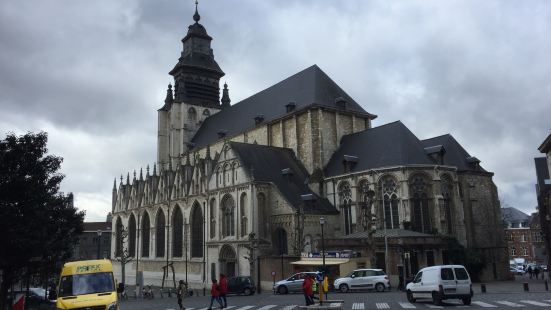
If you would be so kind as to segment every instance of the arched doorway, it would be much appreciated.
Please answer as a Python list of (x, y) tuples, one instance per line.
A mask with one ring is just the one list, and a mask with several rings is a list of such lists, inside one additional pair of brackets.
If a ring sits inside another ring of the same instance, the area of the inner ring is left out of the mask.
[(236, 276), (236, 264), (237, 260), (236, 258), (236, 254), (233, 248), (234, 247), (232, 247), (228, 245), (223, 245), (220, 251), (219, 259), (220, 265), (220, 272), (225, 274), (227, 277), (231, 277)]

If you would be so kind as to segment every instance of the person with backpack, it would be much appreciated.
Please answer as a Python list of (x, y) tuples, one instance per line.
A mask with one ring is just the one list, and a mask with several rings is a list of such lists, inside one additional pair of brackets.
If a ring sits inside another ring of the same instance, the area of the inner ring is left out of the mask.
[(226, 308), (227, 306), (227, 300), (226, 296), (228, 292), (228, 283), (227, 278), (224, 273), (223, 275), (221, 272), (220, 276), (219, 287), (219, 294), (220, 292), (219, 298), (223, 305), (222, 308)]
[(220, 292), (219, 291), (220, 289), (216, 279), (212, 279), (211, 292), (211, 297), (210, 304), (208, 308), (208, 310), (211, 310), (214, 300), (216, 300), (221, 308), (222, 308), (222, 303), (219, 296), (220, 296)]
[(183, 297), (187, 294), (187, 285), (182, 279), (181, 281), (180, 279), (179, 284), (177, 291), (177, 297), (178, 303), (180, 310), (185, 310), (185, 306), (184, 308), (182, 302), (183, 301)]

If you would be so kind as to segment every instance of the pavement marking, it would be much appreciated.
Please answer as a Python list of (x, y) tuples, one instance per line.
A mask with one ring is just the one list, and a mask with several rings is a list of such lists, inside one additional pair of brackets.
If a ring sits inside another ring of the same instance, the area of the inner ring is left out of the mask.
[(551, 305), (551, 304), (544, 303), (536, 301), (524, 300), (520, 300), (520, 302), (532, 305), (543, 307), (550, 307)]
[(229, 309), (237, 307), (235, 306), (229, 306), (227, 307), (223, 308), (225, 309)]
[(297, 305), (290, 305), (285, 307), (284, 307), (279, 310), (291, 310), (297, 307)]
[(403, 302), (399, 302), (400, 306), (403, 308), (407, 309), (411, 309), (416, 308), (415, 305), (411, 304), (412, 303)]
[(487, 308), (496, 307), (498, 306), (494, 305), (480, 301), (472, 301), (472, 304), (475, 304), (482, 307), (489, 307)]
[(378, 309), (390, 309), (390, 305), (389, 307), (388, 303), (376, 303), (377, 310)]
[(330, 307), (339, 307), (341, 304), (342, 303), (330, 303)]
[(508, 306), (513, 307), (526, 307), (523, 305), (507, 301), (494, 301), (497, 303)]
[(443, 308), (443, 306), (439, 306), (431, 304), (425, 304), (427, 307), (435, 309), (439, 309)]
[(266, 306), (256, 309), (259, 310), (268, 310), (272, 308), (276, 307), (276, 305), (266, 305)]
[[(247, 310), (252, 308), (255, 306), (246, 306), (238, 308), (235, 310)], [(227, 308), (229, 308), (228, 306)]]
[(352, 305), (352, 309), (355, 310), (361, 310), (365, 309), (365, 304), (363, 303), (353, 303)]

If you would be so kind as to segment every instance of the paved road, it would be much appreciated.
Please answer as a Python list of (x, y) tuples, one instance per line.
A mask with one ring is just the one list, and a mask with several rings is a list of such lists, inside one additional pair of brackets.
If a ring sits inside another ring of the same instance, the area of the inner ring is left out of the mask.
[[(415, 303), (408, 303), (404, 293), (395, 291), (382, 293), (370, 292), (349, 293), (345, 294), (337, 293), (330, 293), (328, 298), (344, 300), (343, 309), (352, 310), (387, 309), (417, 309), (484, 308), (507, 309), (513, 308), (532, 309), (551, 309), (551, 293), (501, 293), (475, 294), (472, 304), (468, 306), (463, 305), (460, 301), (456, 300), (445, 301), (443, 306), (435, 306), (428, 300), (420, 300)], [(304, 305), (304, 300), (302, 294), (275, 295), (267, 293), (250, 296), (228, 296), (228, 310), (298, 310), (298, 306)], [(169, 298), (164, 297), (151, 300), (131, 299), (121, 302), (121, 310), (179, 310), (175, 297)], [(204, 310), (208, 307), (210, 299), (207, 295), (198, 297), (191, 297), (183, 301), (187, 310)]]

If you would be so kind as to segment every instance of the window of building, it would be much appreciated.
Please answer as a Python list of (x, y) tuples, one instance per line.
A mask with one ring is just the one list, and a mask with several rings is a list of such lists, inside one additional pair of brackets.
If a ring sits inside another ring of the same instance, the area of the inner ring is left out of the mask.
[(165, 230), (166, 226), (165, 221), (165, 217), (164, 213), (161, 208), (157, 213), (156, 220), (156, 257), (164, 257), (165, 253)]
[(183, 216), (179, 206), (174, 207), (172, 229), (173, 230), (172, 245), (172, 257), (183, 257)]
[(242, 193), (240, 197), (240, 217), (241, 223), (240, 228), (242, 237), (246, 236), (248, 233), (248, 222), (247, 197), (246, 193)]
[(521, 240), (522, 242), (526, 242), (527, 240), (526, 239), (526, 235), (522, 234), (524, 235), (521, 235)]
[(352, 200), (350, 184), (347, 182), (343, 182), (339, 185), (338, 196), (339, 194), (340, 210), (343, 215), (344, 229), (346, 235), (353, 233), (352, 220)]
[(230, 195), (225, 195), (221, 202), (222, 222), (222, 237), (235, 236), (235, 203), (233, 197)]
[(192, 209), (191, 214), (191, 257), (203, 257), (203, 216), (201, 208), (199, 204), (195, 203)]
[(287, 241), (287, 232), (282, 228), (277, 228), (275, 232), (274, 244), (276, 245), (277, 250), (277, 254), (280, 255), (288, 254)]
[(137, 232), (136, 226), (136, 222), (134, 214), (131, 214), (130, 217), (128, 227), (129, 231), (128, 236), (129, 254), (131, 257), (135, 257), (136, 253), (136, 230)]
[(149, 216), (147, 212), (144, 212), (143, 218), (142, 221), (141, 230), (142, 234), (141, 239), (142, 237), (142, 247), (141, 251), (142, 253), (142, 257), (149, 257), (150, 239), (150, 221)]
[(269, 211), (267, 207), (267, 202), (266, 195), (263, 193), (258, 193), (257, 196), (258, 224), (259, 222), (259, 237), (264, 238), (269, 238)]
[(515, 247), (512, 247), (511, 250), (511, 256), (515, 256), (516, 254)]
[(116, 241), (115, 248), (115, 257), (121, 257), (123, 249), (122, 248), (123, 244), (122, 235), (123, 226), (120, 217), (118, 217), (116, 222), (115, 233), (115, 243)]
[(448, 235), (452, 235), (452, 213), (453, 191), (453, 185), (451, 177), (447, 175), (443, 175), (441, 179), (441, 188), (442, 198), (440, 208), (441, 214), (443, 214), (445, 218), (443, 222), (446, 225), (443, 227), (443, 231), (446, 231)]
[(425, 233), (430, 233), (432, 229), (429, 210), (428, 185), (426, 178), (420, 175), (415, 175), (410, 181), (410, 191), (412, 194), (412, 226), (413, 230)]
[(383, 197), (383, 218), (385, 227), (389, 229), (395, 228), (399, 228), (398, 200), (397, 191), (397, 183), (395, 179), (391, 177), (387, 177), (381, 180), (381, 184)]
[(215, 238), (216, 234), (216, 202), (214, 198), (210, 200), (209, 217), (210, 227), (209, 232), (210, 230), (210, 237), (211, 239)]
[(196, 110), (192, 107), (191, 106), (188, 110), (188, 118), (194, 125), (197, 120), (197, 114)]
[(526, 247), (524, 247), (523, 249), (522, 247), (523, 255), (524, 256), (528, 256), (528, 251)]

